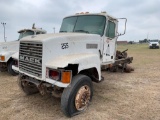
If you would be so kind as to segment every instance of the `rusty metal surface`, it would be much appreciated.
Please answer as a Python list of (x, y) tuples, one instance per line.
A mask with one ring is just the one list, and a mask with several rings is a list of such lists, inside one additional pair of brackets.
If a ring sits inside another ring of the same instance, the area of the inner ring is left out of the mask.
[(85, 85), (81, 87), (77, 93), (75, 99), (75, 106), (78, 111), (81, 111), (87, 108), (88, 105), (90, 100), (91, 92), (89, 86)]
[(128, 57), (128, 55), (126, 51), (129, 49), (127, 49), (123, 51), (122, 52), (117, 50), (116, 53), (116, 59), (114, 64), (109, 65), (109, 71), (114, 72), (118, 72), (116, 71), (121, 70), (121, 72), (125, 72), (130, 73), (132, 71), (134, 71), (134, 69), (130, 66), (128, 64), (132, 63), (133, 59), (133, 57)]

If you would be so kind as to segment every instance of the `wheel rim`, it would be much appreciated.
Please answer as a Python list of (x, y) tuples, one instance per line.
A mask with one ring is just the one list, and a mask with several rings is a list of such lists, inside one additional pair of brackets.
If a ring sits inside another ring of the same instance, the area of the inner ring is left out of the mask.
[(75, 98), (75, 106), (78, 111), (81, 111), (86, 109), (89, 104), (91, 95), (90, 88), (89, 86), (85, 85), (81, 87), (78, 91)]

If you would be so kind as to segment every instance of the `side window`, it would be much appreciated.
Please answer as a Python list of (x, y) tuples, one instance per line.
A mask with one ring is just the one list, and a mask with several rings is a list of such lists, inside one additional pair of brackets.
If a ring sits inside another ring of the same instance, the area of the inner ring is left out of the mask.
[(115, 23), (111, 21), (108, 21), (108, 24), (106, 33), (106, 37), (113, 38), (115, 37)]

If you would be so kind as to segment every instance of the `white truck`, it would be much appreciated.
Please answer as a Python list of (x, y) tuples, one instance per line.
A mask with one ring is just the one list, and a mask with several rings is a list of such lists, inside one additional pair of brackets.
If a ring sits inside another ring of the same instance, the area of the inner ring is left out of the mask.
[[(100, 82), (104, 79), (101, 75), (101, 65), (109, 66), (115, 62), (116, 52), (116, 44), (118, 36), (123, 35), (118, 33), (117, 29), (118, 27), (118, 19), (109, 15), (105, 12), (93, 14), (87, 12), (73, 15), (64, 18), (60, 29), (60, 33), (52, 34), (37, 35), (30, 36), (23, 38), (20, 42), (19, 56), (13, 56), (14, 60), (18, 62), (18, 66), (12, 66), (13, 69), (19, 71), (19, 77), (18, 79), (20, 88), (24, 93), (28, 95), (33, 94), (39, 92), (43, 95), (50, 93), (54, 96), (61, 97), (61, 108), (64, 114), (70, 117), (85, 111), (89, 104), (92, 99), (93, 89), (92, 82)], [(125, 29), (127, 19), (125, 18), (120, 18), (125, 20)]]
[(32, 29), (23, 29), (19, 31), (18, 30), (19, 36), (19, 37), (17, 41), (6, 42), (0, 43), (0, 71), (4, 71), (8, 70), (9, 73), (13, 75), (17, 75), (19, 73), (17, 72), (16, 71), (12, 69), (12, 65), (14, 64), (18, 64), (12, 59), (12, 55), (17, 52), (19, 51), (19, 42), (21, 38), (31, 35), (45, 34), (46, 32), (46, 31), (39, 28), (35, 28), (34, 24), (33, 23)]
[(150, 49), (154, 48), (157, 49), (155, 48), (159, 49), (159, 40), (157, 39), (153, 40), (150, 40), (149, 43), (149, 47)]

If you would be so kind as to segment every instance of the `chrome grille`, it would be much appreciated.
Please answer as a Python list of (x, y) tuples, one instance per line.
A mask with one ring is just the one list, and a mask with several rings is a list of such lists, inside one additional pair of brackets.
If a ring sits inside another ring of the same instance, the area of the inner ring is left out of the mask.
[(157, 44), (152, 44), (153, 47), (156, 47)]
[(42, 77), (42, 47), (43, 49), (42, 43), (36, 42), (20, 42), (19, 59), (19, 69), (22, 71), (27, 73), (38, 77)]

